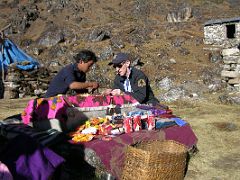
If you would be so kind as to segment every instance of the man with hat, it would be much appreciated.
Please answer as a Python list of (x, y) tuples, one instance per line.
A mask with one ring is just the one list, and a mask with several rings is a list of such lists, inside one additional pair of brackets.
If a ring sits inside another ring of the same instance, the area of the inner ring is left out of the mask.
[(75, 63), (70, 64), (66, 66), (61, 70), (59, 72), (53, 79), (50, 84), (48, 89), (45, 95), (45, 97), (49, 97), (58, 95), (59, 94), (66, 94), (69, 90), (73, 90), (77, 93), (87, 93), (89, 88), (92, 92), (100, 86), (97, 82), (86, 82), (86, 74), (94, 63), (97, 62), (97, 58), (95, 54), (91, 51), (87, 50), (82, 50), (75, 56), (74, 57)]
[(130, 61), (129, 54), (125, 53), (120, 53), (116, 55), (116, 57), (107, 65), (112, 65), (115, 69), (117, 74), (115, 78), (114, 83), (113, 89), (107, 89), (104, 93), (106, 94), (119, 95), (121, 91), (130, 95), (136, 99), (139, 103), (144, 104), (151, 104), (155, 105), (159, 103), (159, 101), (155, 98), (152, 90), (150, 86), (150, 83), (147, 76), (141, 71), (133, 67), (131, 67), (131, 63)]

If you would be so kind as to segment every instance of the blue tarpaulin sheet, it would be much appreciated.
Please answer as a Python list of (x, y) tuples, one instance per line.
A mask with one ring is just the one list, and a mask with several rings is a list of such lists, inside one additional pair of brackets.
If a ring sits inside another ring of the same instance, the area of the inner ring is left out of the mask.
[[(16, 45), (10, 40), (6, 38), (2, 44), (0, 44), (0, 71), (2, 70), (2, 66), (4, 67), (4, 71), (7, 71), (9, 65), (13, 63), (16, 63), (18, 69), (19, 68), (21, 70), (29, 70), (36, 69), (39, 65), (38, 61), (33, 58), (27, 54)], [(30, 62), (26, 65), (21, 64), (21, 62), (26, 62), (25, 61)], [(3, 54), (2, 51), (2, 46), (3, 48)]]

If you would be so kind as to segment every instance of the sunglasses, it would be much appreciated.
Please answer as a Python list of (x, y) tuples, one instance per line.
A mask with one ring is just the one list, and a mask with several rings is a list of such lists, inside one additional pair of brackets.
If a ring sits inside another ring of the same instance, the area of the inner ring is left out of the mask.
[(120, 68), (118, 69), (122, 68), (122, 67), (125, 63), (125, 61), (123, 62), (122, 63), (113, 65), (114, 68)]
[(113, 65), (114, 68), (120, 68), (118, 69), (122, 68), (123, 64), (119, 64), (117, 65)]

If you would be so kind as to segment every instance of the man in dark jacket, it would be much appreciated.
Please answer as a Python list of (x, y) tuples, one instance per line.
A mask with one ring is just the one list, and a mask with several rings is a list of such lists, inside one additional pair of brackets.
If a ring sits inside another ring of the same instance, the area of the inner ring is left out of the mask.
[(92, 92), (93, 91), (99, 87), (99, 84), (96, 82), (86, 82), (86, 74), (90, 69), (93, 64), (98, 61), (97, 60), (96, 55), (92, 52), (88, 50), (81, 50), (75, 57), (74, 55), (75, 63), (67, 65), (61, 70), (59, 72), (53, 79), (50, 84), (48, 89), (45, 95), (45, 97), (49, 97), (58, 95), (59, 94), (66, 94), (68, 90), (73, 90), (77, 93), (87, 93), (89, 88)]
[(155, 105), (159, 103), (159, 101), (155, 98), (152, 90), (150, 86), (150, 83), (147, 76), (141, 71), (135, 68), (130, 66), (131, 64), (130, 60), (129, 59), (129, 55), (125, 53), (120, 53), (108, 64), (113, 66), (116, 70), (117, 74), (115, 78), (114, 83), (113, 89), (109, 89), (104, 92), (106, 94), (118, 95), (121, 91), (131, 95), (133, 97), (140, 103), (143, 104), (151, 104)]

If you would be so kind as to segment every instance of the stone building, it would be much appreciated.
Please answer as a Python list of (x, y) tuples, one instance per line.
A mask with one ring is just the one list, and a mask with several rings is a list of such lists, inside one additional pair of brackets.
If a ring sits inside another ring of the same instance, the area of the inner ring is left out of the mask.
[(240, 40), (240, 17), (236, 17), (238, 18), (219, 19), (215, 20), (211, 20), (207, 21), (204, 25), (204, 43), (206, 44), (217, 45), (227, 47), (231, 47), (239, 44)]
[(229, 86), (238, 91), (240, 91), (240, 17), (236, 18), (223, 19), (213, 20), (207, 21), (204, 25), (204, 42), (205, 44), (213, 46), (214, 48), (208, 48), (212, 50), (211, 51), (215, 48), (219, 51), (222, 58), (224, 64), (223, 67), (221, 74), (222, 81), (227, 83)]

